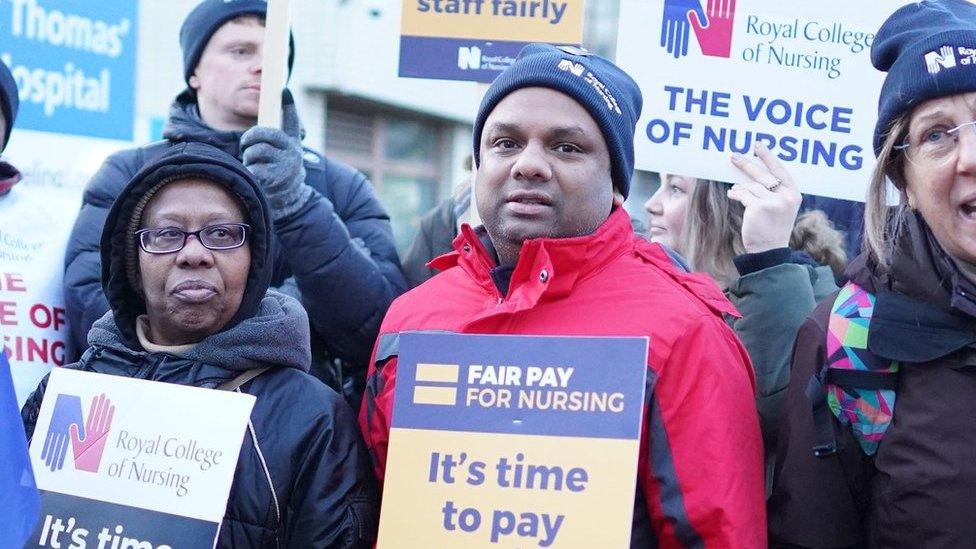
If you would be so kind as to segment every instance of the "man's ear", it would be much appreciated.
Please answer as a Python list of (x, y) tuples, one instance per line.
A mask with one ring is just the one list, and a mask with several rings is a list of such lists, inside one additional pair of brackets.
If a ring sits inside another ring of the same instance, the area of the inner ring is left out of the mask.
[(612, 190), (613, 194), (613, 206), (616, 207), (622, 206), (625, 201), (625, 198), (622, 194), (614, 183)]
[(200, 81), (195, 73), (189, 77), (188, 81), (189, 87), (195, 91), (198, 91), (200, 87)]

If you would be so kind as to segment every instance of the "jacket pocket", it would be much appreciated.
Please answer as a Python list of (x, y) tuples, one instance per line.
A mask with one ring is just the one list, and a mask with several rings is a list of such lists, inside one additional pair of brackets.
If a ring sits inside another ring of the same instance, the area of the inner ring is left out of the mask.
[(344, 532), (343, 541), (343, 547), (349, 549), (370, 548), (375, 540), (378, 527), (378, 511), (376, 502), (368, 496), (354, 496), (349, 499), (342, 526)]

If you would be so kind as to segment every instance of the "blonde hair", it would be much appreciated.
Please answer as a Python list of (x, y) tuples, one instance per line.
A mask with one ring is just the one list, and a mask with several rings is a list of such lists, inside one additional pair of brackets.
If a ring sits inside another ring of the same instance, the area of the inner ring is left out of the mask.
[(697, 179), (689, 201), (688, 210), (683, 228), (679, 239), (680, 243), (679, 250), (689, 262), (694, 270), (707, 273), (724, 289), (729, 287), (739, 276), (733, 261), (735, 256), (745, 253), (741, 232), (744, 208), (739, 202), (729, 199), (727, 195), (730, 185), (725, 183), (701, 179)]
[(829, 266), (835, 278), (840, 278), (843, 274), (847, 261), (847, 255), (845, 249), (844, 234), (835, 228), (824, 212), (820, 210), (810, 210), (799, 215), (794, 226), (790, 239), (790, 247), (795, 250), (801, 250), (807, 252), (820, 264)]
[[(906, 189), (907, 184), (904, 175), (904, 157), (895, 147), (901, 143), (907, 130), (910, 113), (905, 113), (893, 120), (876, 162), (867, 194), (864, 218), (864, 241), (871, 256), (879, 267), (886, 269), (893, 244), (901, 230), (908, 207)], [(893, 209), (887, 205), (888, 191), (887, 183), (890, 180), (899, 192), (899, 205)]]
[[(724, 289), (730, 287), (740, 276), (734, 262), (735, 257), (746, 253), (742, 238), (742, 223), (745, 209), (743, 205), (727, 196), (730, 184), (709, 180), (697, 179), (689, 201), (688, 210), (677, 248), (694, 270), (708, 274)], [(798, 218), (791, 235), (790, 246), (794, 249), (806, 251), (819, 263), (829, 265), (836, 276), (840, 276), (846, 266), (846, 257), (843, 233), (835, 229), (822, 211), (816, 210), (805, 213)]]

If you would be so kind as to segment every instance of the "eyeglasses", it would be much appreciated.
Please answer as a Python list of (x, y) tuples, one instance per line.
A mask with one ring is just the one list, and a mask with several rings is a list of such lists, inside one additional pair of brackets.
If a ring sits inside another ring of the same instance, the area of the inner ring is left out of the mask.
[(187, 231), (174, 227), (169, 227), (139, 230), (133, 234), (139, 238), (140, 247), (146, 252), (152, 254), (163, 254), (177, 252), (184, 248), (189, 237), (196, 236), (201, 244), (206, 248), (212, 250), (227, 250), (237, 248), (243, 245), (246, 240), (247, 231), (250, 229), (249, 225), (241, 223), (228, 223), (208, 226), (196, 231)]
[(903, 144), (895, 146), (894, 149), (902, 151), (910, 162), (921, 167), (939, 167), (950, 161), (955, 155), (958, 145), (961, 130), (966, 127), (971, 127), (976, 133), (976, 121), (971, 121), (949, 129), (939, 126), (925, 130), (918, 138), (919, 143), (911, 143), (911, 136), (907, 137)]

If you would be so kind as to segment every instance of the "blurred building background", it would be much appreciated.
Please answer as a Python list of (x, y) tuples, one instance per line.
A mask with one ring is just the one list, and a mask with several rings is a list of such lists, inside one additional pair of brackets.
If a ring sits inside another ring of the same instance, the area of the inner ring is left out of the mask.
[[(471, 124), (486, 86), (474, 83), (398, 78), (397, 73), (401, 0), (292, 0), (292, 18), (297, 54), (290, 84), (299, 106), (306, 131), (305, 144), (367, 173), (392, 217), (394, 230), (401, 252), (412, 240), (422, 215), (452, 193), (453, 187), (468, 177), (467, 162), (471, 149)], [(158, 139), (171, 100), (183, 87), (178, 38), (179, 25), (198, 0), (141, 0), (139, 37), (136, 141)], [(583, 46), (613, 59), (616, 47), (618, 1), (587, 0)], [(638, 173), (627, 206), (633, 216), (643, 219), (642, 205), (658, 183), (651, 173)]]

